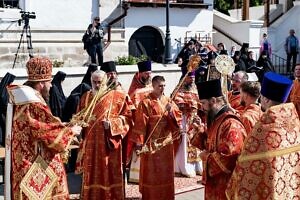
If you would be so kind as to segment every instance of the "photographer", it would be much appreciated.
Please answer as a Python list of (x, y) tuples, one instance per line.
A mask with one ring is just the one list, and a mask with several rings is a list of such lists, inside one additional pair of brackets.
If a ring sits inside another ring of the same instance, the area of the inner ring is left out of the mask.
[(98, 57), (98, 65), (102, 65), (103, 61), (103, 48), (102, 44), (103, 34), (103, 28), (100, 24), (100, 19), (99, 17), (95, 17), (93, 20), (93, 23), (89, 25), (84, 35), (82, 40), (84, 43), (84, 50), (85, 48), (88, 54), (91, 58), (91, 62), (96, 64), (96, 53)]

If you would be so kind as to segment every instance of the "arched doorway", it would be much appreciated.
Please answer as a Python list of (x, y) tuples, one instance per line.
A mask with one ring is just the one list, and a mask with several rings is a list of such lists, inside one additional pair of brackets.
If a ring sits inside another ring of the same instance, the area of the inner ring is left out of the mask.
[(163, 41), (163, 37), (159, 30), (153, 27), (149, 26), (144, 26), (135, 31), (134, 33), (131, 37), (129, 41), (129, 55), (135, 56), (136, 57), (140, 57), (141, 55), (145, 55), (155, 62), (162, 63), (163, 59), (164, 45)]

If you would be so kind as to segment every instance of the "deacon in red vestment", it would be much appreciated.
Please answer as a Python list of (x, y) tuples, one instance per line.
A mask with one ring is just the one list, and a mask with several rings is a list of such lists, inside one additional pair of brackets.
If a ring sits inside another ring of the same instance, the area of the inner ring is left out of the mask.
[[(87, 128), (85, 128), (85, 133), (82, 154), (83, 177), (81, 197), (82, 199), (91, 200), (112, 199), (116, 200), (125, 198), (124, 193), (123, 171), (122, 162), (122, 140), (125, 136), (132, 125), (132, 103), (128, 95), (118, 88), (117, 77), (112, 78), (114, 79), (108, 78), (108, 83), (109, 87), (105, 95), (98, 100), (93, 111), (92, 120)], [(114, 62), (106, 62), (101, 66), (105, 68), (107, 77), (109, 72), (116, 72)], [(106, 79), (102, 75), (98, 80), (101, 82)], [(83, 96), (82, 101), (86, 101)]]
[(284, 104), (292, 86), (292, 81), (282, 76), (271, 72), (265, 74), (262, 84), (261, 97), (262, 109), (265, 111), (262, 116), (244, 142), (244, 148), (237, 162), (236, 167), (230, 180), (226, 192), (228, 199), (233, 200), (239, 200), (243, 199), (256, 200), (299, 199), (300, 165), (300, 159), (299, 155), (300, 149), (300, 122), (296, 112), (295, 106), (291, 103)]
[[(152, 80), (153, 91), (145, 99), (141, 101), (136, 112), (136, 118), (132, 136), (132, 140), (139, 146), (144, 148), (140, 149), (143, 153), (140, 154), (141, 159), (140, 174), (140, 190), (143, 200), (170, 200), (174, 199), (174, 157), (172, 140), (180, 136), (179, 130), (181, 118), (181, 113), (175, 103), (171, 102), (169, 98), (163, 95), (165, 86), (165, 79), (161, 76), (155, 76)], [(154, 129), (158, 121), (159, 123), (155, 129)]]
[(69, 199), (69, 195), (65, 171), (63, 163), (63, 159), (67, 154), (68, 147), (72, 141), (74, 136), (79, 134), (81, 130), (80, 126), (67, 127), (56, 117), (52, 115), (50, 109), (46, 103), (49, 99), (49, 91), (51, 86), (52, 70), (52, 64), (50, 60), (46, 58), (35, 57), (30, 59), (26, 64), (28, 75), (28, 80), (23, 86), (12, 85), (7, 87), (10, 97), (10, 99), (14, 106), (12, 129), (12, 137), (11, 146), (12, 144), (11, 161), (12, 168), (11, 175), (11, 188), (12, 194), (11, 198), (16, 200), (23, 199)]
[(247, 135), (250, 134), (253, 128), (256, 123), (260, 118), (262, 114), (262, 111), (260, 106), (258, 102), (258, 97), (259, 99), (261, 87), (259, 82), (256, 82), (248, 81), (243, 83), (242, 83), (240, 87), (241, 100), (240, 104), (246, 108), (242, 111), (240, 111), (240, 118), (242, 122), (245, 127)]
[(205, 200), (226, 200), (225, 191), (235, 165), (235, 163), (243, 147), (243, 141), (246, 135), (246, 131), (243, 125), (237, 116), (230, 112), (230, 110), (222, 93), (220, 80), (213, 80), (211, 81), (203, 82), (197, 84), (200, 101), (202, 105), (202, 109), (207, 113), (207, 131), (203, 132), (204, 128), (202, 127), (205, 125), (198, 121), (199, 126), (200, 144), (199, 148), (203, 150), (200, 155), (203, 163), (203, 173), (202, 182), (205, 186)]
[(297, 64), (296, 64), (294, 73), (295, 79), (293, 83), (293, 86), (288, 99), (288, 102), (290, 102), (294, 103), (295, 106), (298, 114), (300, 117), (300, 79), (300, 63), (299, 63)]
[(234, 73), (231, 81), (232, 89), (232, 91), (228, 92), (228, 101), (231, 107), (234, 109), (239, 111), (244, 110), (245, 107), (240, 104), (240, 85), (248, 80), (248, 76), (246, 72), (242, 71), (237, 71), (239, 72)]

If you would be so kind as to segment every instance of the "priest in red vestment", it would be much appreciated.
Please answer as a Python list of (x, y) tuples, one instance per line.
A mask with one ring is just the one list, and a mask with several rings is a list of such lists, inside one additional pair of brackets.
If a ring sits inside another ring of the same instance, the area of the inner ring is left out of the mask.
[(180, 136), (179, 129), (181, 121), (181, 113), (175, 103), (170, 101), (168, 97), (164, 96), (165, 80), (163, 76), (155, 76), (152, 80), (153, 91), (143, 100), (140, 103), (136, 112), (136, 118), (131, 140), (135, 141), (135, 142), (142, 152), (140, 155), (141, 160), (140, 171), (140, 190), (143, 200), (171, 200), (175, 198), (174, 179), (174, 162), (173, 145), (172, 140)]
[(247, 135), (250, 134), (253, 128), (256, 123), (260, 118), (262, 114), (261, 106), (260, 106), (258, 102), (258, 98), (260, 97), (260, 93), (261, 87), (259, 82), (248, 81), (243, 83), (242, 83), (240, 87), (241, 102), (240, 104), (246, 108), (242, 111), (240, 111), (240, 118), (242, 122), (245, 127)]
[[(146, 61), (142, 61), (137, 63), (138, 67), (138, 72), (134, 75), (133, 79), (129, 88), (128, 94), (130, 97), (135, 107), (137, 108), (141, 100), (142, 100), (153, 90), (151, 82), (151, 72), (152, 68), (151, 61), (147, 60)], [(130, 165), (130, 172), (128, 182), (138, 183), (139, 181), (139, 167), (140, 160), (133, 151), (134, 145), (133, 141), (129, 140), (130, 136), (132, 133), (132, 129), (130, 129), (124, 141), (126, 145), (126, 166)], [(130, 164), (132, 160), (132, 156), (133, 157), (135, 158), (132, 165)], [(133, 111), (133, 117), (135, 113)]]
[(298, 114), (300, 117), (300, 63), (297, 63), (294, 70), (294, 74), (295, 80), (293, 82), (293, 86), (288, 99), (288, 102), (290, 102), (294, 103), (295, 106)]
[[(109, 87), (104, 95), (97, 102), (93, 111), (92, 120), (87, 128), (85, 128), (85, 132), (84, 141), (82, 146), (83, 150), (82, 157), (83, 177), (81, 199), (88, 200), (94, 200), (108, 199), (121, 200), (125, 198), (124, 193), (124, 186), (122, 160), (122, 140), (126, 135), (132, 123), (132, 103), (128, 95), (118, 87), (117, 77), (112, 75), (108, 80), (108, 85)], [(101, 66), (105, 68), (107, 77), (109, 73), (116, 73), (116, 68), (114, 62), (106, 62)], [(98, 81), (102, 83), (106, 79), (104, 75), (100, 75)], [(82, 105), (83, 101), (79, 104)]]
[[(49, 97), (49, 91), (51, 86), (52, 72), (52, 64), (50, 60), (46, 58), (35, 57), (30, 59), (26, 65), (28, 76), (28, 81), (23, 85), (11, 85), (7, 87), (11, 102), (14, 106), (12, 126), (11, 157), (11, 189), (12, 193), (11, 199), (15, 200), (24, 199), (69, 199), (69, 195), (66, 175), (63, 163), (63, 158), (65, 158), (68, 148), (73, 139), (74, 135), (78, 135), (82, 129), (79, 126), (67, 127), (61, 122), (59, 118), (53, 116), (47, 104)], [(6, 193), (6, 198), (11, 195)]]
[(248, 80), (248, 76), (246, 72), (242, 71), (237, 71), (239, 72), (234, 73), (231, 81), (232, 91), (228, 92), (228, 100), (231, 107), (236, 110), (241, 111), (239, 110), (244, 110), (245, 107), (240, 104), (240, 85)]
[(135, 107), (138, 107), (139, 102), (145, 98), (152, 90), (153, 89), (151, 83), (151, 72), (152, 68), (151, 61), (147, 61), (142, 61), (137, 64), (139, 72), (135, 73), (135, 74), (132, 81), (128, 91), (128, 93)]
[(199, 128), (200, 142), (199, 148), (203, 150), (200, 155), (203, 163), (203, 173), (202, 182), (205, 186), (205, 200), (226, 200), (225, 191), (235, 165), (235, 163), (243, 147), (243, 141), (246, 135), (246, 131), (243, 125), (237, 116), (231, 112), (231, 111), (222, 92), (220, 80), (212, 80), (197, 84), (199, 98), (202, 105), (202, 109), (207, 113), (207, 131), (202, 127), (205, 125), (198, 121), (199, 126), (194, 128)]
[(262, 116), (244, 142), (244, 148), (237, 162), (236, 167), (230, 180), (226, 192), (228, 199), (233, 200), (239, 200), (243, 199), (256, 200), (299, 199), (300, 165), (300, 159), (299, 155), (300, 149), (300, 122), (294, 104), (290, 103), (284, 103), (288, 96), (292, 86), (292, 81), (285, 77), (272, 72), (268, 72), (264, 76), (261, 93), (261, 105), (264, 112)]
[[(77, 113), (88, 107), (97, 93), (100, 89), (105, 90), (106, 86), (106, 81), (107, 77), (105, 72), (101, 70), (96, 70), (90, 74), (90, 81), (92, 89), (84, 93), (80, 99), (80, 100), (77, 107)], [(86, 134), (87, 129), (83, 128), (81, 135), (82, 140), (80, 142), (80, 146), (77, 158), (76, 163), (75, 173), (80, 174), (83, 172), (82, 166), (84, 149), (83, 150), (84, 139)]]

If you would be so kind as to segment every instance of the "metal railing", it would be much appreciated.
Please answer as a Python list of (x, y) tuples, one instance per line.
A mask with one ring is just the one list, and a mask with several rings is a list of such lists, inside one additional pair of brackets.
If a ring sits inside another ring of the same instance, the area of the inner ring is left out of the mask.
[(112, 25), (113, 25), (121, 20), (125, 17), (127, 16), (127, 11), (129, 8), (128, 4), (124, 2), (125, 3), (122, 3), (123, 14), (122, 12), (121, 15), (117, 17), (108, 23), (107, 38), (104, 42), (104, 46), (103, 51), (107, 49), (111, 42), (111, 34), (112, 30), (111, 32)]
[(289, 76), (293, 73), (288, 71), (287, 70), (287, 64), (286, 66), (287, 60), (275, 54), (272, 54), (271, 56), (271, 60), (274, 66), (275, 70), (275, 72), (286, 76)]
[(184, 39), (184, 44), (191, 40), (191, 39), (195, 39), (196, 40), (202, 44), (204, 45), (206, 44), (210, 44), (212, 43), (212, 39), (211, 34), (204, 31), (186, 31)]

